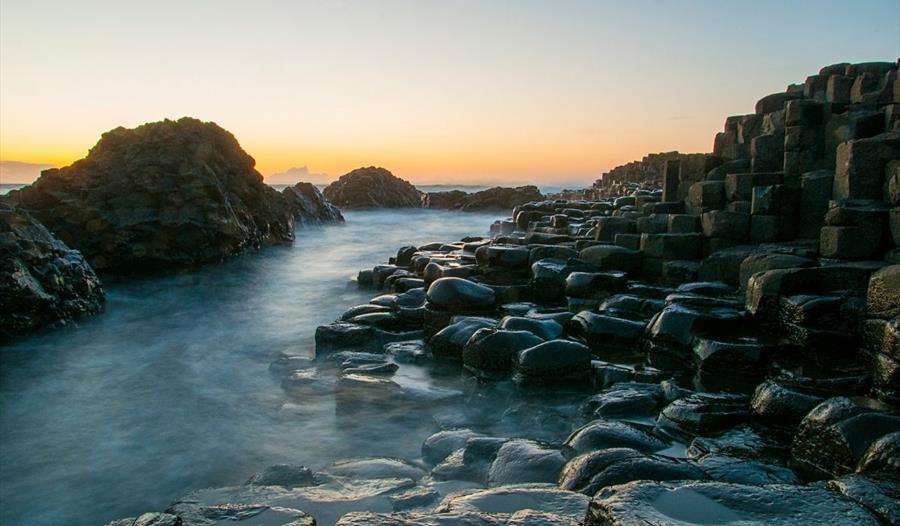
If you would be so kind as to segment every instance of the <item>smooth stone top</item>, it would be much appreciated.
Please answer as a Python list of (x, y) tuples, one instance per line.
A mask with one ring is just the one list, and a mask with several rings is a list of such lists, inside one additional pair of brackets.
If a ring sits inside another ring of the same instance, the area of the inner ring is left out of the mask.
[(496, 300), (494, 291), (490, 288), (461, 278), (451, 277), (437, 279), (431, 284), (427, 292), (427, 300), (435, 306), (450, 310), (482, 310), (492, 308), (495, 304)]

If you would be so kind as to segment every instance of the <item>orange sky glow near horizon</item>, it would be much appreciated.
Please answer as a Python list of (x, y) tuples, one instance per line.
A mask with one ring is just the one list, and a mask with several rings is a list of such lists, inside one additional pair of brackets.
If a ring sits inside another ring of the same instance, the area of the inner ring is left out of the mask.
[(705, 0), (518, 2), (294, 2), (264, 1), (252, 6), (237, 1), (143, 4), (97, 1), (82, 4), (39, 0), (0, 3), (0, 160), (63, 166), (83, 157), (107, 129), (187, 116), (215, 122), (234, 134), (265, 176), (303, 166), (330, 181), (359, 166), (379, 165), (416, 184), (588, 184), (610, 168), (658, 151), (707, 152), (727, 115), (752, 112), (755, 101), (838, 61), (895, 60), (900, 51), (900, 2), (869, 0), (850, 5), (835, 1), (784, 4), (770, 0), (740, 6)]

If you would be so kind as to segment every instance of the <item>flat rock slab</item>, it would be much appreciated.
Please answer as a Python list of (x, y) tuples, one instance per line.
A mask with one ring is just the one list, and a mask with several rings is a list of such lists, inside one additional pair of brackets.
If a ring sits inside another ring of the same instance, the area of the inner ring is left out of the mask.
[(526, 510), (512, 514), (487, 514), (472, 512), (436, 514), (413, 513), (409, 514), (354, 513), (345, 515), (335, 526), (579, 526), (578, 520), (563, 516), (530, 510)]
[(553, 484), (524, 484), (498, 487), (482, 490), (468, 491), (446, 497), (437, 509), (438, 512), (465, 512), (470, 511), (486, 513), (513, 513), (528, 509), (537, 510), (578, 519), (583, 518), (590, 500), (587, 496), (575, 492), (560, 489)]
[(760, 524), (771, 526), (794, 526), (800, 524), (820, 524), (874, 526), (879, 524), (878, 519), (857, 503), (823, 488), (777, 484), (762, 486), (754, 486), (713, 482), (669, 483), (640, 481), (601, 490), (591, 503), (584, 526), (606, 526), (682, 524), (727, 524), (733, 526), (746, 526)]

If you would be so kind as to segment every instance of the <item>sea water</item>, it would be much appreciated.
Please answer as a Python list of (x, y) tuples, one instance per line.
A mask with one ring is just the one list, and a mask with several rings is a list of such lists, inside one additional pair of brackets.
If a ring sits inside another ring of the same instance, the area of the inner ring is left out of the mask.
[[(358, 270), (385, 261), (402, 245), (457, 240), (466, 235), (485, 235), (498, 214), (409, 210), (347, 212), (344, 225), (316, 226), (298, 230), (296, 242), (244, 254), (224, 263), (172, 275), (121, 280), (104, 279), (108, 299), (104, 313), (81, 321), (77, 327), (48, 330), (0, 349), (0, 525), (97, 525), (116, 518), (165, 509), (173, 499), (195, 488), (241, 484), (253, 473), (273, 463), (299, 463), (317, 470), (340, 458), (376, 455), (416, 459), (423, 440), (442, 425), (439, 418), (453, 419), (453, 406), (441, 417), (425, 406), (416, 418), (381, 418), (377, 415), (343, 418), (332, 397), (292, 398), (281, 387), (281, 375), (272, 372), (269, 365), (281, 355), (308, 355), (313, 352), (315, 327), (333, 321), (348, 307), (366, 302), (378, 292), (361, 290), (352, 281)], [(424, 387), (457, 388), (467, 381), (457, 368), (448, 375), (423, 373), (404, 366), (406, 382), (419, 382)]]

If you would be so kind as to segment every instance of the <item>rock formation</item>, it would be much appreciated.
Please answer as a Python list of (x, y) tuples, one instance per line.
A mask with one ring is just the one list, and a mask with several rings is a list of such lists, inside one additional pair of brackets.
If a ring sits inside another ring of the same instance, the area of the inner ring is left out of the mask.
[(298, 223), (303, 225), (319, 223), (344, 222), (344, 219), (339, 209), (329, 202), (318, 189), (315, 185), (307, 182), (299, 182), (292, 186), (285, 188), (282, 192), (287, 205)]
[(477, 192), (469, 193), (457, 190), (451, 191), (424, 193), (422, 200), (423, 206), (427, 208), (440, 208), (467, 211), (500, 210), (510, 210), (519, 205), (529, 202), (542, 199), (542, 195), (536, 186), (530, 185), (512, 188), (506, 187), (495, 187)]
[(280, 194), (264, 183), (261, 175), (254, 169), (255, 161), (240, 146), (234, 136), (213, 123), (206, 123), (190, 118), (146, 124), (133, 129), (117, 128), (104, 134), (86, 157), (65, 168), (46, 170), (33, 185), (7, 195), (8, 199), (34, 215), (63, 241), (81, 251), (96, 270), (126, 273), (183, 267), (218, 261), (249, 247), (293, 239), (293, 213)]
[(367, 167), (354, 170), (344, 175), (326, 187), (323, 193), (330, 202), (339, 207), (350, 209), (387, 208), (416, 208), (421, 206), (421, 193), (410, 183), (393, 175), (390, 171), (380, 167)]
[[(516, 206), (511, 217), (491, 225), (492, 237), (401, 247), (388, 262), (360, 272), (357, 283), (378, 295), (316, 330), (316, 360), (284, 375), (283, 386), (294, 397), (332, 388), (337, 412), (390, 418), (422, 407), (445, 426), (423, 442), (420, 464), (381, 458), (339, 462), (310, 477), (304, 468), (279, 469), (278, 486), (201, 489), (172, 504), (167, 519), (198, 523), (221, 506), (231, 511), (252, 502), (255, 514), (276, 506), (341, 524), (513, 524), (594, 525), (718, 523), (764, 524), (895, 524), (900, 522), (900, 415), (900, 265), (898, 261), (900, 202), (900, 86), (895, 63), (830, 65), (801, 85), (759, 100), (754, 114), (729, 118), (712, 154), (680, 158), (678, 153), (647, 163), (636, 178), (597, 188), (612, 193), (589, 200), (542, 200)], [(396, 371), (432, 360), (476, 378), (465, 392), (408, 385), (390, 378)], [(441, 408), (454, 399), (470, 403), (483, 395), (498, 405), (483, 415)], [(525, 436), (503, 436), (494, 423), (526, 414)], [(488, 487), (447, 493), (445, 483)], [(577, 410), (562, 416), (563, 399), (572, 400)], [(536, 404), (503, 405), (518, 396)]]
[(47, 229), (28, 214), (0, 202), (0, 344), (45, 326), (65, 325), (82, 316), (99, 312), (102, 308), (105, 298), (99, 279), (78, 251), (71, 249), (52, 235)]

